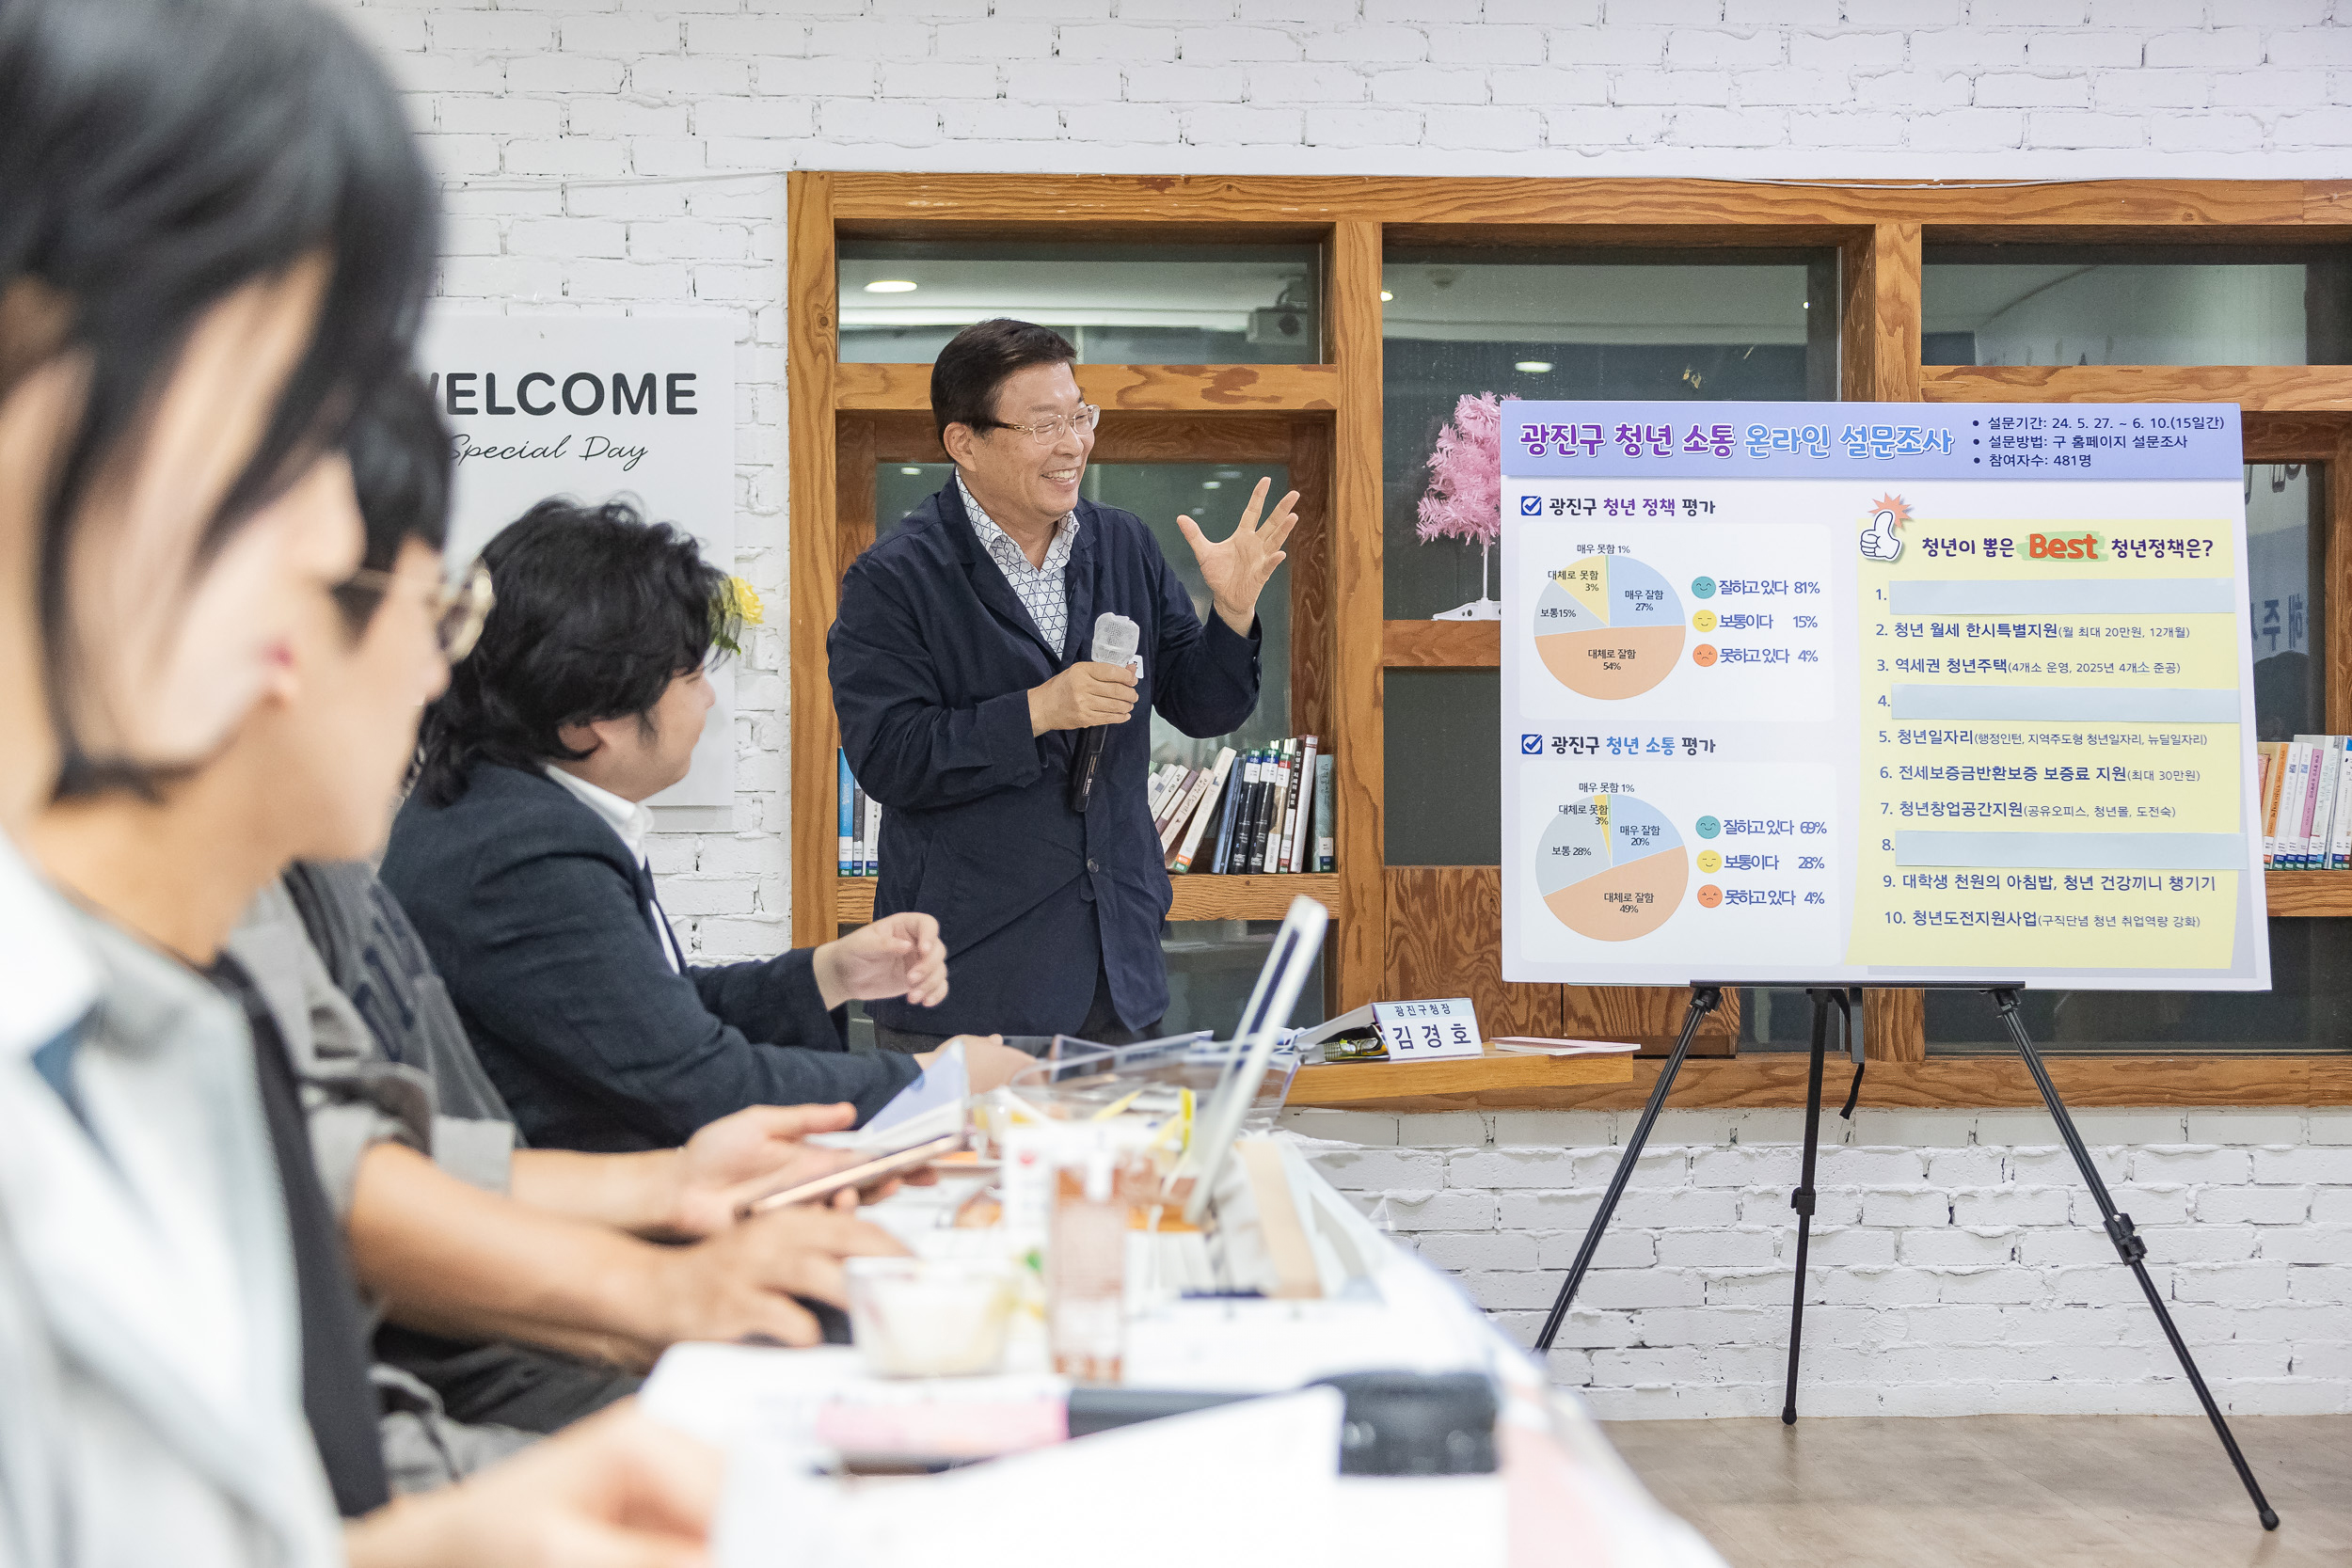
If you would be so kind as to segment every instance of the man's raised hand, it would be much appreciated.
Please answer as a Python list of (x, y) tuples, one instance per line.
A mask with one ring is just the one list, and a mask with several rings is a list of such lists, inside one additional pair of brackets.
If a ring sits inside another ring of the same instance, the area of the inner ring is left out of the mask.
[(1195, 555), (1219, 617), (1237, 634), (1247, 636), (1255, 617), (1255, 603), (1275, 568), (1286, 558), (1282, 546), (1296, 523), (1294, 508), (1299, 493), (1288, 492), (1261, 525), (1257, 519), (1270, 486), (1270, 480), (1261, 478), (1233, 533), (1222, 542), (1211, 543), (1191, 517), (1180, 515), (1177, 525)]

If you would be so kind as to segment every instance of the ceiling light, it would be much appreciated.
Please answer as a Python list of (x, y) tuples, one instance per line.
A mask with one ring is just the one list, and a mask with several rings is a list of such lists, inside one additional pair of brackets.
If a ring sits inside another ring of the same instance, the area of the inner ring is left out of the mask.
[(919, 467), (912, 466), (907, 466), (900, 468), (900, 474), (907, 476), (919, 476), (922, 471)]
[(1534, 360), (1522, 360), (1515, 363), (1515, 369), (1519, 372), (1529, 373), (1542, 373), (1551, 372), (1554, 364), (1550, 361)]
[(1243, 477), (1241, 470), (1235, 469), (1218, 469), (1215, 477), (1220, 480), (1238, 479)]
[(1393, 300), (1394, 296), (1392, 292), (1385, 289), (1380, 292), (1379, 299), (1383, 302), (1389, 302)]
[(1210, 480), (1201, 482), (1201, 489), (1216, 489), (1221, 488), (1221, 481)]
[(882, 279), (869, 282), (865, 286), (865, 292), (875, 293), (901, 293), (915, 291), (918, 286), (914, 281), (900, 279)]

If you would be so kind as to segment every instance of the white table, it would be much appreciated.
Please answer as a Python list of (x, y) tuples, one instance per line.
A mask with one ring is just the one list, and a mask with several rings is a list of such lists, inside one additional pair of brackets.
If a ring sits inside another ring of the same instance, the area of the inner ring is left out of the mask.
[[(832, 1399), (1019, 1396), (1053, 1386), (1041, 1370), (1016, 1368), (1041, 1353), (1034, 1337), (1007, 1377), (928, 1385), (873, 1381), (849, 1348), (797, 1351), (685, 1345), (665, 1355), (644, 1394), (648, 1412), (726, 1448), (732, 1465), (717, 1550), (722, 1568), (964, 1568), (1100, 1562), (1122, 1568), (1229, 1568), (1232, 1564), (1494, 1568), (1559, 1563), (1605, 1568), (1722, 1568), (1721, 1560), (1692, 1529), (1656, 1506), (1578, 1401), (1549, 1389), (1537, 1365), (1499, 1333), (1455, 1286), (1377, 1231), (1278, 1133), (1287, 1199), (1314, 1253), (1321, 1299), (1170, 1301), (1138, 1289), (1125, 1368), (1133, 1386), (1279, 1392), (1340, 1371), (1394, 1369), (1488, 1371), (1502, 1393), (1499, 1475), (1417, 1479), (1336, 1477), (1338, 1396), (1329, 1390), (1237, 1404), (1046, 1448), (934, 1477), (874, 1479), (819, 1473), (826, 1455), (811, 1442), (812, 1411)], [(1266, 1269), (1256, 1196), (1237, 1174), (1218, 1186), (1219, 1239), (1142, 1237), (1130, 1274), (1193, 1276), (1205, 1270), (1240, 1284)], [(920, 1252), (968, 1250), (988, 1234), (941, 1228), (961, 1194), (946, 1187), (909, 1190), (868, 1212)]]

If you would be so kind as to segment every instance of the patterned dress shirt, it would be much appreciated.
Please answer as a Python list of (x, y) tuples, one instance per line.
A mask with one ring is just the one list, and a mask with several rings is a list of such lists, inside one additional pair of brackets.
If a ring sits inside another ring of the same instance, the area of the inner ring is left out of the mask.
[(1032, 567), (1021, 546), (985, 513), (965, 485), (960, 471), (955, 475), (959, 495), (981, 546), (996, 563), (1030, 615), (1036, 628), (1058, 659), (1066, 641), (1069, 610), (1065, 571), (1080, 524), (1074, 511), (1059, 520), (1041, 565)]

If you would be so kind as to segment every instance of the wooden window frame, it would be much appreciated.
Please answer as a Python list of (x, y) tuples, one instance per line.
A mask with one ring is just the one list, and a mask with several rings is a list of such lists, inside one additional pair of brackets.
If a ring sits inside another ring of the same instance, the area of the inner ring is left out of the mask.
[[(1179, 452), (1284, 450), (1326, 524), (1295, 561), (1294, 693), (1303, 728), (1331, 736), (1338, 765), (1338, 872), (1326, 876), (1177, 878), (1176, 919), (1275, 918), (1296, 893), (1322, 897), (1335, 914), (1327, 968), (1332, 1006), (1351, 1006), (1391, 990), (1473, 989), (1511, 1028), (1578, 1029), (1659, 1039), (1674, 1026), (1683, 992), (1666, 988), (1502, 987), (1490, 926), (1498, 899), (1493, 868), (1385, 866), (1382, 706), (1387, 668), (1489, 668), (1500, 662), (1495, 625), (1383, 620), (1381, 265), (1387, 243), (1527, 245), (1836, 246), (1840, 256), (1840, 396), (1848, 402), (2228, 401), (2245, 407), (2247, 460), (2326, 463), (2326, 716), (2330, 731), (2352, 734), (2352, 367), (1928, 367), (1920, 363), (1921, 250), (1936, 243), (2352, 245), (2352, 182), (2109, 181), (1973, 186), (1629, 180), (938, 175), (802, 171), (788, 179), (787, 334), (793, 941), (805, 945), (871, 913), (871, 882), (835, 877), (834, 723), (823, 651), (841, 571), (872, 536), (870, 486), (839, 483), (902, 451), (941, 462), (928, 421), (927, 366), (837, 363), (836, 245), (841, 238), (1317, 243), (1325, 258), (1325, 362), (1307, 366), (1079, 366), (1081, 387), (1105, 408), (1104, 444)], [(2058, 1087), (2077, 1105), (2352, 1104), (2352, 1054), (2180, 1053), (2050, 1057)], [(1971, 1107), (2039, 1103), (2022, 1066), (2002, 1056), (1927, 1057), (1921, 991), (1867, 992), (1868, 1101), (1883, 1105)], [(1413, 1096), (1409, 1075), (1378, 1073), (1322, 1102), (1404, 1110), (1635, 1106), (1647, 1093), (1657, 1068), (1640, 1063), (1630, 1085), (1512, 1086)], [(1677, 1104), (1742, 1106), (1802, 1104), (1803, 1055), (1760, 1053), (1692, 1062), (1677, 1089)], [(2268, 911), (2280, 916), (2352, 915), (2352, 873), (2267, 873)], [(1735, 1014), (1712, 1021), (1718, 1037), (1737, 1031)]]

